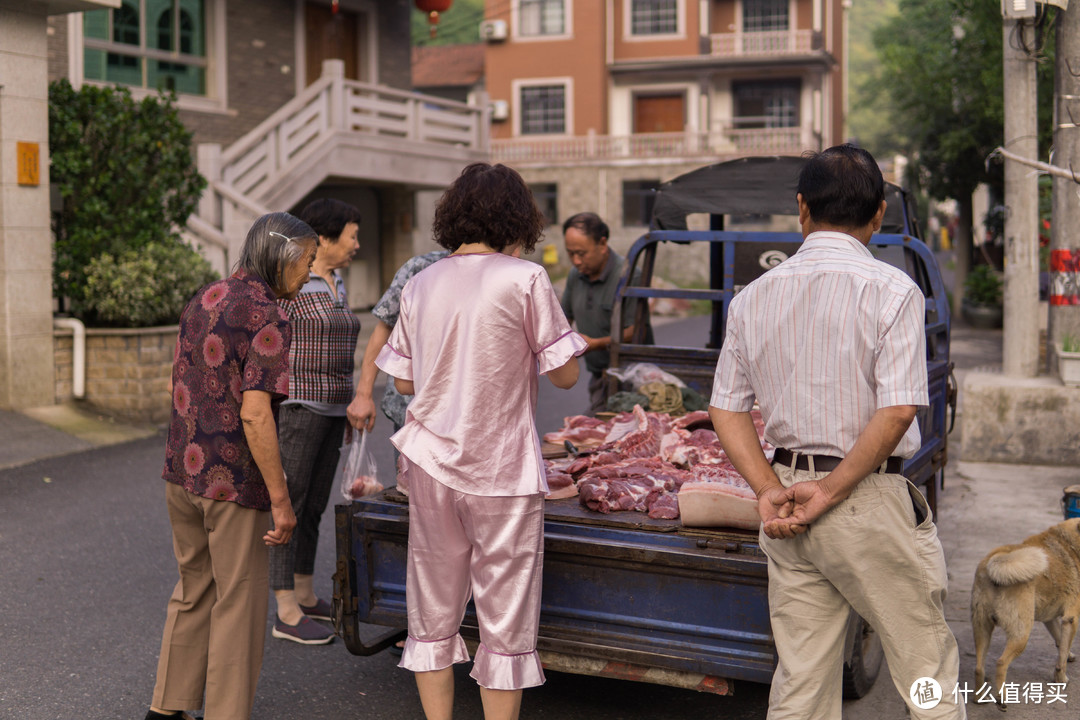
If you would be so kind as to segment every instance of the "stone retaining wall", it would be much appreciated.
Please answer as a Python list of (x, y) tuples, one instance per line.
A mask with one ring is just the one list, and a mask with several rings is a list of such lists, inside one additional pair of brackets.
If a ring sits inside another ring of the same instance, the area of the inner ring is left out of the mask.
[[(178, 327), (170, 326), (134, 329), (104, 329), (86, 328), (86, 374), (85, 401), (107, 413), (129, 421), (167, 424), (170, 413), (170, 404), (167, 391)], [(54, 333), (54, 354), (57, 404), (73, 400), (73, 332), (67, 329), (56, 329)]]
[(969, 462), (987, 462), (1044, 465), (1080, 466), (1080, 388), (1065, 386), (1056, 377), (1014, 378), (991, 372), (970, 372), (965, 377), (961, 390), (963, 409), (960, 459)]

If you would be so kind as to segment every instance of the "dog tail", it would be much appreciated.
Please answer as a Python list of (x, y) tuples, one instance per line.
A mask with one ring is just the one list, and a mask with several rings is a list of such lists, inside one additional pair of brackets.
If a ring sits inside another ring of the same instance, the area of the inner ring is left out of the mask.
[(987, 572), (992, 581), (999, 585), (1013, 585), (1028, 582), (1046, 571), (1048, 564), (1047, 554), (1040, 548), (1029, 546), (1023, 546), (1014, 550), (997, 554), (989, 559), (986, 566)]

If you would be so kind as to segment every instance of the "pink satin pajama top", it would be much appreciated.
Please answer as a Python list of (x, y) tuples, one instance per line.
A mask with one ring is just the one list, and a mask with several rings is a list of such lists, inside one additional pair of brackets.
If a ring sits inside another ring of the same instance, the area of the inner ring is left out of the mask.
[(402, 291), (399, 321), (375, 363), (390, 376), (413, 381), (416, 393), (407, 410), (405, 426), (390, 439), (403, 455), (444, 484), (459, 492), (489, 496), (520, 496), (548, 491), (535, 422), (538, 376), (559, 367), (586, 349), (585, 340), (571, 329), (544, 269), (535, 263), (498, 253), (448, 255), (413, 277)]

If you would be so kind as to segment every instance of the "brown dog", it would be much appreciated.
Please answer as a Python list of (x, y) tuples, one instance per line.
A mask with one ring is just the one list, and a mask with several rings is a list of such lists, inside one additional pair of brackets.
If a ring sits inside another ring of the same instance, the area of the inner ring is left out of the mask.
[(1058, 524), (1017, 544), (998, 547), (981, 561), (976, 571), (972, 590), (971, 613), (976, 655), (975, 682), (980, 689), (985, 681), (984, 662), (995, 625), (1005, 630), (1007, 642), (996, 668), (994, 690), (999, 693), (1005, 683), (1008, 667), (1025, 649), (1034, 621), (1044, 622), (1059, 650), (1054, 676), (1054, 682), (1067, 682), (1066, 662), (1074, 659), (1069, 650), (1080, 620), (1080, 518), (1074, 518)]

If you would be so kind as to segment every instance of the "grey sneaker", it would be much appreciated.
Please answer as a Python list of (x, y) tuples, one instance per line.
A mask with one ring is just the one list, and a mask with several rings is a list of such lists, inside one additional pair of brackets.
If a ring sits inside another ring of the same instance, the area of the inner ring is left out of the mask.
[(333, 621), (331, 603), (323, 599), (317, 599), (316, 605), (311, 606), (307, 606), (300, 604), (300, 610), (307, 616), (315, 620)]
[(314, 622), (309, 618), (304, 616), (297, 625), (288, 625), (279, 620), (275, 621), (272, 631), (273, 638), (287, 639), (299, 643), (309, 645), (320, 645), (327, 644), (333, 641), (335, 635), (333, 630)]

